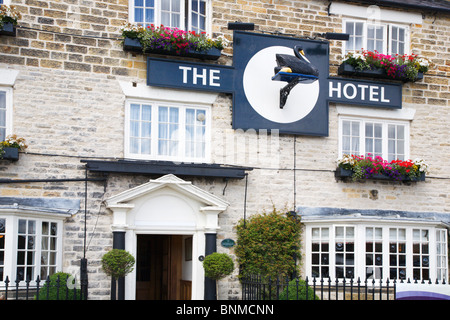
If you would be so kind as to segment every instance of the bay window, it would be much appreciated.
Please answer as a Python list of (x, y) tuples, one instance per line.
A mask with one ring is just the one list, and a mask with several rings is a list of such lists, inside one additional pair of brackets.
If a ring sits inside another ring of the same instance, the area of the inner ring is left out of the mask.
[(57, 272), (62, 270), (62, 220), (59, 219), (35, 217), (32, 215), (3, 214), (0, 218), (0, 281), (5, 281), (7, 275), (10, 281), (18, 280), (23, 281), (28, 279), (32, 281), (36, 280), (37, 276), (44, 280), (49, 276)]
[(146, 27), (152, 24), (156, 26), (163, 25), (168, 27), (199, 32), (208, 32), (208, 21), (210, 0), (204, 0), (130, 0), (129, 9), (130, 22), (138, 23)]
[(125, 157), (137, 159), (157, 160), (203, 162), (209, 162), (210, 108), (193, 105), (187, 105), (154, 101), (138, 100), (128, 100), (126, 104), (125, 152)]
[(304, 221), (306, 225), (306, 272), (309, 277), (337, 278), (386, 279), (407, 280), (407, 279), (448, 281), (448, 242), (447, 238), (448, 230), (436, 225), (423, 224), (417, 222), (398, 225), (396, 222), (364, 221), (356, 220), (343, 223), (338, 221), (325, 223), (315, 223)]

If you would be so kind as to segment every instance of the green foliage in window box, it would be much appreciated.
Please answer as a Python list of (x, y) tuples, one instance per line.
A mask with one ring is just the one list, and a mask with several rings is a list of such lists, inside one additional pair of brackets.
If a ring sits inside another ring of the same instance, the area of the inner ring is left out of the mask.
[[(122, 35), (125, 39), (138, 40), (142, 51), (145, 53), (152, 53), (174, 55), (192, 55), (193, 53), (206, 54), (209, 52), (218, 52), (217, 58), (220, 57), (220, 51), (224, 48), (225, 40), (221, 38), (213, 39), (209, 38), (205, 32), (197, 33), (194, 31), (186, 31), (176, 28), (165, 27), (164, 25), (158, 26), (151, 25), (146, 28), (137, 24), (126, 23), (121, 29)], [(130, 46), (130, 40), (128, 43), (124, 43), (124, 48), (131, 50), (137, 50), (136, 45)]]
[[(432, 64), (425, 58), (418, 57), (416, 54), (406, 55), (387, 55), (379, 53), (376, 50), (374, 51), (363, 50), (362, 53), (349, 52), (345, 57), (345, 59), (339, 69), (339, 74), (353, 74), (358, 76), (379, 77), (396, 80), (407, 81), (415, 81), (423, 78), (423, 73), (426, 73)], [(352, 66), (354, 70), (347, 69), (346, 65)], [(378, 73), (378, 71), (383, 71), (385, 72)]]
[(11, 23), (15, 26), (16, 25), (18, 20), (21, 19), (21, 15), (19, 11), (16, 10), (15, 6), (0, 5), (0, 29), (2, 29), (3, 25), (6, 23)]
[(243, 275), (248, 274), (258, 274), (269, 277), (275, 278), (278, 276), (286, 277), (298, 271), (298, 266), (295, 259), (301, 259), (300, 248), (301, 225), (299, 219), (273, 208), (273, 212), (254, 215), (245, 221), (241, 220), (237, 227), (237, 243), (235, 251)]
[(223, 278), (231, 274), (234, 269), (234, 265), (233, 261), (230, 256), (224, 253), (218, 253), (216, 252), (206, 256), (203, 262), (203, 266), (205, 271), (205, 276), (209, 278), (214, 280), (218, 280)]

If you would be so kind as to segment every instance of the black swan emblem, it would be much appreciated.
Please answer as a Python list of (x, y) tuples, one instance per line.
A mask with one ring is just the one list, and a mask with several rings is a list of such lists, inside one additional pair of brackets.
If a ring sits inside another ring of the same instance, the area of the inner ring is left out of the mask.
[(295, 56), (284, 54), (276, 54), (277, 67), (274, 68), (275, 75), (271, 80), (289, 82), (284, 88), (280, 89), (280, 108), (283, 108), (290, 92), (298, 83), (311, 83), (317, 80), (319, 75), (319, 71), (317, 67), (311, 64), (311, 63), (306, 56), (301, 46), (298, 45), (293, 48)]

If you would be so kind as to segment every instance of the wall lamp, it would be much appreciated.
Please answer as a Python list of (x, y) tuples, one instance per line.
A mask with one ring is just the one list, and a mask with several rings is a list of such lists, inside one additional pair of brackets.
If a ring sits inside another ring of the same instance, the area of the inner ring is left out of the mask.
[(233, 22), (231, 22), (229, 23), (228, 24), (228, 29), (231, 30), (254, 30), (255, 25), (254, 24), (254, 23)]

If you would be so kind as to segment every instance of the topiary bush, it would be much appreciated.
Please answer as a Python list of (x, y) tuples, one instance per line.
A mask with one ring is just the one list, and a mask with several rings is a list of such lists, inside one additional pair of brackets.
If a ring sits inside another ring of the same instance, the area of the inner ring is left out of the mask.
[(241, 220), (237, 227), (237, 243), (235, 251), (238, 261), (241, 267), (241, 275), (252, 274), (256, 274), (268, 277), (276, 278), (277, 276), (286, 277), (299, 270), (295, 259), (300, 259), (300, 242), (301, 224), (297, 218), (273, 208), (272, 212), (252, 216), (245, 221)]
[(128, 252), (124, 250), (120, 249), (113, 249), (102, 256), (102, 267), (105, 273), (115, 279), (118, 279), (124, 277), (133, 270), (133, 268), (135, 261), (134, 257)]
[(218, 253), (216, 252), (206, 256), (203, 262), (203, 266), (205, 271), (205, 276), (209, 278), (214, 280), (218, 280), (223, 278), (231, 274), (234, 269), (234, 265), (233, 261), (230, 256), (224, 253)]
[(297, 284), (297, 279), (292, 279), (288, 284), (288, 288), (285, 289), (280, 293), (279, 300), (320, 300), (318, 296), (314, 294), (313, 288), (309, 287), (306, 290), (306, 281), (299, 279)]
[(38, 297), (35, 297), (35, 299), (42, 300), (75, 300), (79, 300), (81, 297), (81, 290), (75, 288), (75, 284), (74, 280), (70, 279), (71, 275), (63, 272), (59, 272), (54, 274), (49, 277), (50, 282), (46, 281), (40, 289)]

